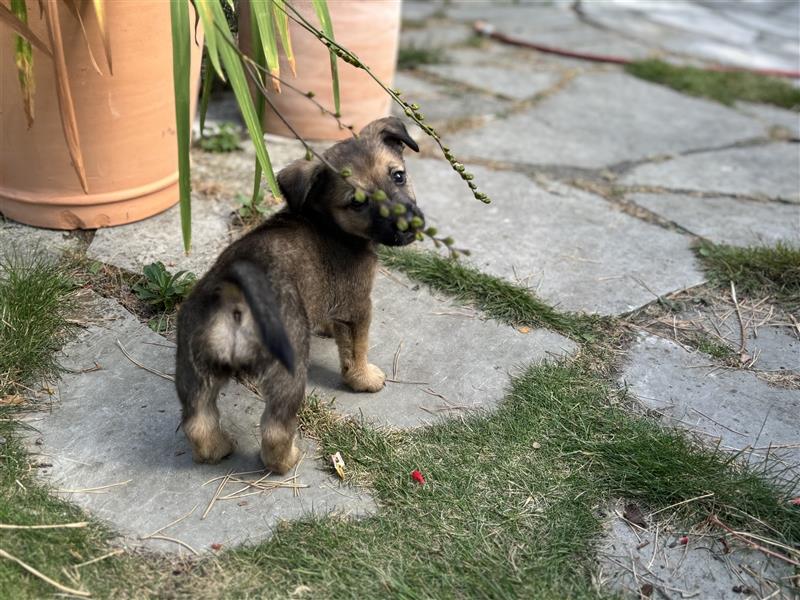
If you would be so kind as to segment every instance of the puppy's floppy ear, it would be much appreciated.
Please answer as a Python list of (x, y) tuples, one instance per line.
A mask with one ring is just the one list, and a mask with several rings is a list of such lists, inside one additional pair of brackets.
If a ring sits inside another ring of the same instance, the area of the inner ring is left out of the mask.
[(403, 122), (398, 117), (390, 116), (372, 122), (362, 129), (360, 136), (372, 137), (380, 140), (384, 144), (390, 147), (400, 153), (404, 150), (403, 145), (407, 146), (416, 152), (419, 152), (419, 146), (410, 136)]
[(325, 169), (321, 162), (316, 160), (297, 159), (279, 172), (277, 176), (277, 182), (291, 212), (299, 213), (310, 196), (313, 189), (320, 180)]

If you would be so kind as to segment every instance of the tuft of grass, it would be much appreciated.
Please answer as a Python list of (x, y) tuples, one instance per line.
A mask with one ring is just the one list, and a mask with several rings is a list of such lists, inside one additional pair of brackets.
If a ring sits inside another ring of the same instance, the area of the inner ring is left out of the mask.
[(0, 260), (0, 397), (17, 392), (26, 384), (34, 381), (52, 379), (58, 372), (58, 364), (53, 355), (63, 344), (68, 334), (67, 318), (73, 308), (71, 294), (75, 286), (62, 266), (38, 252), (26, 253), (13, 250)]
[(204, 135), (198, 142), (199, 146), (206, 152), (221, 153), (233, 152), (241, 149), (239, 134), (235, 125), (231, 123), (221, 123), (215, 133)]
[(735, 352), (731, 348), (726, 345), (707, 336), (702, 335), (697, 338), (694, 343), (697, 349), (702, 352), (720, 360), (726, 360), (735, 356)]
[(793, 110), (800, 110), (800, 90), (781, 80), (757, 74), (740, 71), (707, 71), (696, 67), (675, 65), (659, 60), (652, 59), (633, 62), (625, 67), (627, 72), (642, 79), (665, 85), (686, 94), (713, 99), (725, 105), (731, 105), (738, 100), (770, 104)]
[(427, 285), (436, 290), (452, 296), (458, 301), (476, 306), (492, 317), (513, 326), (549, 327), (568, 336), (585, 341), (592, 341), (603, 323), (603, 318), (560, 312), (533, 296), (527, 289), (481, 272), (456, 260), (444, 258), (434, 253), (381, 247), (378, 255), (387, 267), (399, 269), (410, 277)]
[(696, 250), (712, 284), (728, 289), (732, 280), (738, 295), (755, 298), (771, 296), (791, 310), (800, 307), (800, 247), (793, 247), (780, 242), (774, 247), (740, 247), (702, 242)]
[(421, 65), (434, 64), (445, 62), (445, 53), (442, 48), (434, 47), (421, 47), (413, 45), (401, 47), (398, 52), (397, 68), (401, 70), (406, 69), (413, 69)]

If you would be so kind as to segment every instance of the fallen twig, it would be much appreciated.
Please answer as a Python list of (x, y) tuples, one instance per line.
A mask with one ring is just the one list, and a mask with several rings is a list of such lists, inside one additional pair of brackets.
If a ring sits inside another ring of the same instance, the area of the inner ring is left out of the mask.
[(165, 379), (174, 382), (174, 376), (167, 374), (147, 366), (141, 363), (132, 357), (127, 351), (119, 340), (117, 338), (116, 343), (124, 355), (129, 360), (134, 364), (139, 367), (147, 371)]
[[(722, 522), (715, 514), (711, 514), (708, 518), (709, 522), (720, 527), (729, 533), (734, 537), (742, 541), (756, 549), (768, 555), (779, 559), (795, 566), (800, 567), (800, 562), (782, 554), (769, 549), (749, 539), (752, 535), (745, 532), (739, 532), (734, 530)], [(773, 543), (761, 538), (757, 538), (768, 543)], [(785, 545), (777, 545), (782, 548), (787, 548)]]
[(203, 521), (209, 513), (214, 504), (218, 498), (222, 490), (227, 483), (230, 477), (230, 472), (227, 475), (223, 477), (218, 487), (208, 505), (201, 518)]
[(110, 488), (125, 485), (131, 482), (133, 480), (131, 479), (125, 481), (101, 486), (87, 488), (67, 489), (58, 489), (54, 492), (61, 493), (105, 493)]
[(743, 321), (740, 308), (736, 294), (734, 283), (731, 280), (730, 285), (732, 299), (734, 303), (735, 310), (740, 328), (740, 347), (739, 351), (740, 359), (746, 355), (746, 330)]
[(169, 541), (183, 546), (189, 550), (195, 555), (199, 555), (199, 553), (189, 544), (178, 539), (167, 536), (161, 535), (152, 535), (147, 539), (156, 539), (160, 540)]
[(64, 593), (81, 597), (90, 597), (90, 593), (82, 590), (73, 589), (63, 585), (46, 576), (36, 569), (2, 549), (0, 549), (0, 557), (5, 558), (14, 562), (33, 575)]
[(200, 504), (196, 504), (189, 512), (166, 525), (147, 535), (140, 539), (147, 539), (159, 534), (163, 531), (176, 524), (184, 520), (193, 514), (199, 505)]
[(95, 558), (73, 566), (76, 569), (84, 567), (117, 555), (122, 554), (125, 550), (118, 548), (108, 553)]
[(45, 525), (24, 525), (0, 524), (0, 529), (22, 530), (35, 529), (46, 529), (69, 528), (82, 528), (88, 526), (89, 522), (75, 522), (73, 523)]

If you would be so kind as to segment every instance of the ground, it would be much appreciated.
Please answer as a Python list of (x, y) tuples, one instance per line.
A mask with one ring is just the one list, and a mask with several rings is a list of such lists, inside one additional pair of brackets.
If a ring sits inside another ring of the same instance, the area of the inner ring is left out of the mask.
[[(132, 290), (151, 261), (202, 275), (222, 248), (253, 222), (238, 211), (237, 194), (250, 194), (254, 153), (247, 140), (236, 153), (193, 152), (194, 252), (182, 253), (177, 209), (129, 226), (66, 235), (2, 223), (0, 242), (5, 257), (39, 251), (35, 266), (3, 262), (3, 371), (16, 361), (32, 368), (1, 379), (0, 586), (16, 597), (40, 597), (56, 590), (9, 555), (70, 589), (100, 597), (366, 597), (539, 597), (796, 598), (800, 539), (800, 439), (800, 120), (795, 86), (705, 77), (697, 72), (673, 71), (652, 60), (702, 67), (718, 62), (741, 67), (798, 70), (797, 3), (662, 2), (635, 9), (625, 2), (542, 3), (418, 2), (406, 0), (397, 88), (426, 115), (493, 203), (480, 204), (422, 131), (413, 130), (422, 152), (407, 159), (407, 171), (429, 223), (471, 252), (455, 263), (431, 248), (382, 252), (369, 355), (388, 375), (387, 387), (376, 395), (353, 394), (341, 386), (332, 340), (315, 338), (302, 431), (304, 459), (287, 477), (265, 476), (256, 456), (261, 399), (245, 384), (230, 384), (221, 400), (224, 422), (238, 444), (234, 456), (219, 465), (194, 465), (178, 423), (180, 409), (173, 389), (174, 313), (146, 306)], [(476, 18), (529, 42), (646, 61), (630, 67), (588, 62), (475, 37), (470, 26)], [(267, 137), (277, 169), (305, 153), (297, 142)], [(211, 101), (210, 124), (237, 120), (223, 94)], [(61, 345), (59, 379), (40, 383), (52, 367), (47, 357)], [(346, 480), (340, 481), (328, 458), (337, 451), (345, 458)], [(48, 530), (1, 528), (70, 522), (76, 527)], [(23, 388), (9, 380), (26, 374)]]

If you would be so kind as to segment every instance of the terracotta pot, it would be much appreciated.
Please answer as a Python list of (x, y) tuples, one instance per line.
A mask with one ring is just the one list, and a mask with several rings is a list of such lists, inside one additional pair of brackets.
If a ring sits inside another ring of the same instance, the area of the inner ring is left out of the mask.
[[(336, 40), (370, 67), (374, 74), (388, 85), (392, 85), (396, 68), (401, 12), (401, 0), (329, 0), (328, 4)], [(281, 57), (281, 77), (304, 92), (313, 91), (317, 101), (332, 111), (334, 106), (328, 50), (318, 39), (295, 22), (290, 20), (290, 33), (296, 61), (297, 76), (293, 77), (285, 57)], [(356, 132), (372, 120), (389, 115), (391, 99), (365, 72), (338, 60), (342, 122), (354, 126)], [(270, 98), (280, 112), (305, 139), (328, 140), (347, 138), (350, 131), (340, 129), (331, 115), (325, 115), (307, 99), (285, 87), (281, 93), (271, 93)], [(264, 125), (267, 132), (294, 137), (291, 132), (268, 106), (265, 112)], [(244, 2), (240, 26), (240, 42), (245, 52), (250, 53), (249, 9)], [(316, 27), (318, 22), (310, 0), (289, 0)]]
[[(27, 126), (15, 65), (13, 36), (9, 27), (0, 24), (0, 202), (0, 212), (18, 222), (58, 229), (94, 228), (132, 222), (159, 213), (178, 202), (177, 141), (175, 121), (169, 3), (160, 0), (106, 2), (114, 71), (109, 76), (98, 27), (88, 3), (83, 3), (85, 24), (94, 53), (104, 74), (100, 76), (91, 65), (79, 24), (62, 3), (58, 8), (89, 192), (85, 194), (71, 163), (60, 120), (51, 60), (34, 48), (35, 96), (35, 120), (30, 130)], [(29, 25), (44, 41), (49, 39), (36, 1), (28, 0)], [(192, 69), (192, 112), (199, 82), (201, 48), (193, 44)]]

